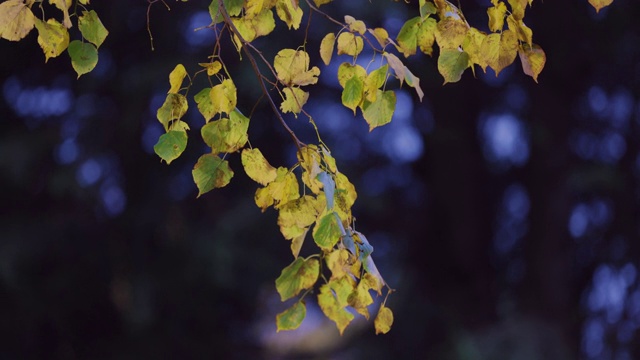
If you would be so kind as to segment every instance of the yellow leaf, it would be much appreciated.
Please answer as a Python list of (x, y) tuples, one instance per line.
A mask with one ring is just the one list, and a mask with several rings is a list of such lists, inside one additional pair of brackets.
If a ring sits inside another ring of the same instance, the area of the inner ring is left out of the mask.
[(523, 20), (517, 20), (511, 15), (507, 17), (508, 26), (510, 30), (517, 34), (518, 40), (524, 42), (530, 46), (532, 46), (532, 30), (524, 24)]
[(351, 223), (351, 208), (357, 198), (357, 193), (354, 186), (343, 173), (337, 173), (335, 177), (336, 184), (335, 201), (335, 211), (343, 222)]
[(64, 18), (63, 23), (66, 28), (71, 28), (72, 26), (68, 10), (71, 6), (72, 4), (72, 0), (49, 0), (49, 3), (56, 6), (57, 8), (63, 12), (63, 14)]
[(370, 288), (368, 282), (364, 281), (360, 281), (348, 298), (349, 305), (353, 307), (356, 311), (362, 315), (367, 319), (369, 319), (369, 313), (367, 307), (373, 303), (373, 299), (370, 294), (369, 291)]
[(294, 6), (291, 0), (278, 0), (276, 4), (276, 12), (279, 18), (288, 25), (289, 29), (293, 28), (297, 30), (300, 25), (303, 13), (302, 8)]
[(501, 31), (504, 25), (504, 18), (506, 14), (507, 10), (506, 6), (502, 1), (498, 1), (496, 5), (487, 9), (487, 13), (489, 18), (489, 27), (490, 31), (494, 32)]
[(222, 83), (215, 86), (211, 89), (210, 96), (212, 103), (213, 108), (216, 113), (225, 113), (229, 114), (236, 108), (237, 100), (237, 91), (235, 85), (231, 79), (225, 79)]
[(435, 39), (435, 35), (437, 24), (435, 19), (431, 18), (427, 18), (421, 23), (417, 33), (417, 44), (420, 48), (422, 52), (430, 56), (432, 55), (433, 50), (433, 46)]
[(290, 247), (294, 258), (298, 257), (305, 238), (310, 228), (306, 228), (302, 234), (292, 239), (292, 242)]
[(299, 50), (288, 49), (284, 49), (279, 51), (274, 60), (274, 67), (279, 81), (287, 86), (291, 86), (296, 85), (301, 86), (313, 84), (317, 83), (320, 72), (319, 68), (315, 66), (309, 69), (310, 63), (310, 59), (307, 52)]
[(187, 74), (185, 67), (181, 64), (178, 64), (172, 71), (169, 76), (170, 88), (169, 93), (178, 93), (181, 87), (183, 81)]
[(257, 15), (262, 12), (264, 3), (264, 0), (247, 0), (244, 6), (245, 10), (245, 17), (249, 19)]
[(309, 288), (313, 286), (317, 280), (319, 273), (319, 261), (315, 258), (308, 259), (308, 260), (298, 257), (290, 265), (283, 269), (280, 275), (275, 281), (276, 289), (280, 295), (283, 302), (295, 296), (301, 291)]
[(517, 36), (511, 30), (506, 30), (499, 34), (495, 33), (487, 36), (481, 46), (481, 56), (486, 63), (495, 71), (496, 76), (506, 67), (513, 63), (517, 54), (518, 44)]
[(537, 45), (533, 44), (531, 48), (524, 46), (518, 50), (524, 73), (530, 76), (537, 82), (538, 75), (540, 74), (544, 67), (546, 60), (546, 56), (543, 50)]
[(318, 7), (322, 5), (330, 3), (330, 2), (334, 0), (313, 0), (315, 5)]
[(285, 96), (285, 100), (281, 103), (280, 108), (283, 113), (293, 112), (296, 116), (302, 111), (302, 107), (306, 104), (310, 93), (304, 91), (297, 87), (292, 87), (290, 88), (284, 88), (283, 92)]
[(389, 36), (387, 31), (383, 28), (377, 28), (373, 29), (368, 30), (376, 39), (381, 46), (384, 47), (390, 42)]
[(276, 315), (277, 332), (284, 330), (294, 330), (299, 327), (306, 316), (306, 307), (303, 301), (298, 301), (292, 306), (288, 309)]
[(364, 35), (365, 32), (367, 28), (364, 22), (360, 20), (356, 20), (356, 19), (349, 15), (345, 15), (345, 23), (349, 26), (349, 30), (352, 32), (356, 32), (360, 34), (360, 35)]
[(38, 43), (43, 50), (45, 57), (45, 62), (47, 62), (49, 58), (57, 57), (69, 46), (69, 34), (66, 28), (60, 23), (54, 19), (48, 19), (46, 23), (35, 17), (35, 25), (38, 31)]
[(512, 15), (515, 19), (520, 20), (524, 18), (526, 7), (528, 3), (528, 0), (508, 0), (512, 10)]
[(222, 64), (218, 61), (217, 60), (209, 63), (199, 63), (199, 65), (207, 70), (207, 74), (208, 76), (212, 76), (218, 73), (222, 68)]
[(354, 35), (353, 33), (347, 32), (343, 32), (338, 36), (337, 45), (337, 51), (338, 55), (344, 54), (356, 57), (363, 49), (364, 44), (362, 37)]
[(331, 272), (331, 279), (337, 279), (349, 274), (350, 272), (351, 265), (349, 262), (350, 254), (348, 250), (343, 248), (341, 249), (337, 249), (331, 252), (325, 257), (325, 261), (328, 267)]
[(335, 43), (336, 38), (334, 33), (328, 33), (322, 40), (320, 46), (320, 54), (321, 58), (325, 64), (325, 65), (329, 65), (331, 60), (334, 49)]
[(456, 49), (446, 49), (441, 51), (438, 61), (438, 69), (444, 80), (443, 85), (447, 83), (453, 83), (459, 81), (464, 71), (470, 66), (469, 55), (464, 51)]
[(338, 69), (338, 74), (337, 74), (340, 85), (344, 88), (347, 81), (353, 77), (359, 77), (363, 82), (367, 75), (366, 70), (362, 66), (358, 65), (352, 65), (346, 62), (340, 65)]
[(345, 309), (346, 304), (342, 305), (334, 294), (334, 290), (330, 287), (331, 282), (322, 286), (318, 295), (318, 303), (324, 314), (330, 319), (335, 322), (340, 334), (342, 335), (345, 329), (353, 319), (355, 316)]
[(5, 39), (11, 41), (18, 41), (22, 39), (32, 30), (35, 25), (35, 17), (30, 9), (26, 6), (22, 0), (9, 0), (0, 4), (0, 36)]
[(471, 28), (467, 34), (463, 43), (463, 48), (465, 52), (469, 55), (469, 59), (471, 63), (480, 65), (485, 72), (488, 65), (481, 55), (481, 47), (487, 35), (480, 31), (475, 28)]
[(595, 9), (597, 13), (603, 8), (610, 5), (613, 1), (614, 0), (589, 0), (589, 2)]
[(263, 211), (268, 207), (272, 205), (277, 208), (283, 206), (290, 201), (292, 201), (300, 197), (298, 181), (293, 173), (289, 172), (287, 168), (279, 167), (277, 170), (277, 176), (275, 180), (271, 182), (265, 187), (257, 190), (255, 197), (256, 203)]
[(394, 320), (392, 311), (382, 304), (374, 321), (374, 326), (376, 331), (376, 335), (379, 334), (385, 334), (389, 332)]
[(315, 222), (318, 217), (315, 205), (316, 205), (314, 196), (305, 195), (295, 200), (291, 201), (280, 207), (277, 223), (281, 228), (285, 228), (295, 226), (301, 229), (307, 228)]
[(384, 52), (383, 55), (386, 58), (389, 65), (394, 71), (396, 75), (400, 81), (401, 85), (404, 82), (405, 78), (405, 70), (406, 68), (402, 62), (398, 57), (391, 53)]
[(436, 41), (441, 49), (456, 49), (461, 45), (469, 29), (464, 21), (451, 17), (447, 17), (437, 23), (435, 34)]
[(277, 172), (275, 168), (271, 166), (258, 148), (254, 148), (252, 149), (244, 149), (241, 154), (241, 161), (247, 175), (253, 180), (264, 186), (275, 180), (277, 176)]
[(375, 70), (368, 74), (364, 82), (364, 91), (366, 100), (370, 102), (374, 102), (376, 100), (377, 90), (384, 85), (386, 81), (389, 65), (385, 63), (385, 65)]

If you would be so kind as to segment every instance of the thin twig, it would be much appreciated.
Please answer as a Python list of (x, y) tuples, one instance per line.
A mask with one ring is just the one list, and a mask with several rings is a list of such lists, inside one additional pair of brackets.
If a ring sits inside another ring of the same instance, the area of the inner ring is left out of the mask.
[(255, 49), (249, 42), (244, 39), (233, 23), (225, 8), (223, 0), (218, 0), (218, 8), (224, 19), (224, 21), (232, 32), (239, 40), (242, 46), (242, 49), (245, 53), (255, 73), (263, 93), (267, 99), (274, 113), (282, 125), (291, 136), (299, 152), (301, 152), (301, 146), (304, 145), (297, 137), (291, 128), (287, 124), (279, 111), (277, 106), (270, 95), (267, 89), (262, 76), (255, 59), (249, 48), (250, 47)]

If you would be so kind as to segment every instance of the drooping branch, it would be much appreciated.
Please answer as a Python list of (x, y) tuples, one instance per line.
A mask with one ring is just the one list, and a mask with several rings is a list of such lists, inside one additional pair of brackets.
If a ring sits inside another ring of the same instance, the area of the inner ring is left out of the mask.
[(281, 124), (289, 134), (293, 140), (297, 148), (298, 152), (301, 152), (301, 147), (305, 144), (299, 140), (291, 128), (287, 124), (270, 94), (264, 82), (262, 75), (255, 59), (249, 48), (253, 48), (248, 41), (245, 40), (233, 23), (224, 5), (223, 0), (218, 0), (218, 10), (222, 16), (226, 25), (237, 38), (240, 41), (242, 49), (248, 58), (259, 83), (261, 89), (276, 116)]

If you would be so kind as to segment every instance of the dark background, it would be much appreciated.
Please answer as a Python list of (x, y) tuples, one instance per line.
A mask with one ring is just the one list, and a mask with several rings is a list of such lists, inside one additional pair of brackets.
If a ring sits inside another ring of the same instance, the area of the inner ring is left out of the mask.
[[(210, 22), (204, 1), (169, 2), (170, 12), (159, 2), (149, 8), (155, 51), (151, 51), (146, 21), (147, 1), (91, 2), (111, 34), (101, 48), (98, 68), (77, 80), (66, 53), (44, 65), (35, 30), (21, 42), (0, 41), (0, 125), (0, 359), (315, 358), (540, 359), (640, 359), (639, 205), (640, 147), (640, 3), (634, 0), (617, 0), (598, 15), (586, 1), (535, 1), (524, 19), (548, 57), (538, 84), (523, 74), (518, 59), (497, 78), (476, 68), (476, 80), (468, 69), (459, 83), (443, 85), (434, 60), (421, 54), (405, 61), (420, 80), (426, 96), (421, 104), (410, 87), (398, 91), (398, 107), (393, 123), (369, 133), (364, 120), (339, 104), (340, 91), (334, 81), (338, 58), (330, 68), (313, 59), (323, 72), (320, 86), (312, 88), (308, 108), (341, 168), (356, 186), (359, 196), (354, 209), (358, 228), (372, 243), (377, 266), (396, 292), (387, 300), (396, 317), (390, 334), (375, 336), (372, 322), (358, 316), (342, 337), (309, 300), (308, 317), (297, 332), (275, 333), (275, 315), (284, 308), (275, 292), (274, 280), (291, 260), (289, 245), (278, 232), (274, 210), (262, 214), (252, 201), (256, 185), (243, 174), (238, 155), (228, 157), (236, 174), (230, 185), (197, 199), (190, 169), (205, 149), (198, 136), (203, 122), (193, 103), (186, 119), (192, 127), (188, 151), (168, 167), (151, 150), (162, 130), (154, 115), (168, 88), (168, 74), (177, 63), (184, 63), (191, 75), (212, 50), (213, 30), (191, 31)], [(369, 1), (338, 1), (322, 8), (337, 18), (347, 13), (366, 22), (369, 27), (385, 26), (394, 37), (405, 20), (418, 14), (416, 2)], [(292, 166), (296, 149), (263, 100), (252, 115), (249, 139), (275, 166)], [(239, 108), (247, 115), (260, 95), (253, 72), (226, 41), (223, 54), (240, 93)], [(292, 36), (278, 19), (276, 34), (255, 42), (269, 60), (281, 48), (302, 45), (303, 29)], [(315, 14), (309, 32), (308, 51), (314, 56), (321, 37), (338, 28)], [(461, 3), (469, 23), (486, 29), (486, 1)], [(285, 117), (305, 142), (314, 142), (313, 132), (306, 118)], [(190, 97), (206, 85), (199, 78)]]

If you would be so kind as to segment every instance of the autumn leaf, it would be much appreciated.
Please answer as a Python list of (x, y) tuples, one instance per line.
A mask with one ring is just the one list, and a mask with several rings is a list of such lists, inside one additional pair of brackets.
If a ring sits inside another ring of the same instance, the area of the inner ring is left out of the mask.
[(197, 197), (198, 197), (216, 188), (220, 188), (228, 185), (234, 173), (230, 168), (227, 161), (222, 159), (216, 155), (212, 154), (204, 154), (199, 158), (192, 171), (192, 175), (199, 191)]
[(205, 119), (205, 122), (209, 122), (213, 117), (216, 113), (210, 96), (211, 88), (208, 87), (203, 89), (194, 96), (194, 99), (197, 105), (198, 110), (202, 114)]
[(170, 88), (171, 89), (167, 92), (177, 94), (183, 82), (183, 81), (187, 74), (185, 67), (181, 64), (178, 64), (171, 72), (169, 76)]
[(18, 41), (22, 39), (32, 30), (35, 25), (35, 17), (30, 9), (25, 4), (22, 0), (9, 0), (0, 4), (0, 36), (5, 39), (11, 41)]
[(158, 141), (154, 146), (154, 151), (158, 156), (169, 164), (180, 156), (186, 147), (187, 141), (187, 136), (186, 132), (177, 130), (172, 130), (162, 135), (161, 135)]
[(364, 82), (362, 78), (357, 76), (353, 76), (348, 80), (346, 81), (345, 86), (343, 90), (341, 99), (344, 106), (352, 110), (355, 116), (357, 107), (359, 106), (363, 99), (364, 91)]
[(283, 113), (291, 112), (295, 115), (299, 114), (302, 110), (302, 108), (306, 103), (309, 97), (309, 93), (304, 91), (298, 87), (293, 87), (289, 88), (284, 88), (283, 91), (285, 98), (280, 107)]
[(279, 51), (274, 60), (274, 68), (276, 72), (278, 80), (283, 84), (287, 86), (291, 86), (296, 85), (301, 86), (315, 84), (317, 83), (320, 72), (319, 68), (315, 66), (309, 69), (310, 63), (310, 59), (307, 52), (299, 50), (288, 49), (284, 49)]
[(72, 0), (49, 0), (49, 3), (56, 6), (57, 8), (63, 12), (63, 16), (64, 18), (63, 23), (64, 25), (67, 29), (72, 27), (70, 16), (68, 10), (71, 6), (72, 4)]
[(421, 17), (415, 17), (405, 22), (400, 31), (397, 38), (396, 38), (398, 49), (406, 58), (416, 53), (417, 41), (417, 35), (420, 27)]
[(337, 55), (345, 54), (351, 56), (357, 56), (363, 49), (364, 44), (362, 37), (354, 35), (353, 33), (347, 32), (343, 32), (338, 36), (337, 43)]
[(298, 301), (292, 306), (286, 310), (276, 315), (276, 320), (277, 332), (284, 330), (284, 331), (297, 329), (299, 327), (306, 316), (306, 307), (303, 301)]
[(325, 65), (329, 65), (331, 60), (334, 49), (336, 38), (334, 33), (328, 33), (322, 40), (320, 46), (320, 54), (321, 58), (325, 64)]
[(384, 91), (377, 89), (376, 100), (372, 102), (365, 100), (362, 106), (363, 114), (366, 121), (369, 125), (369, 131), (371, 131), (375, 128), (386, 124), (391, 121), (395, 109), (396, 101), (396, 97), (394, 92), (390, 90)]
[(96, 47), (90, 43), (84, 43), (78, 40), (70, 41), (67, 51), (71, 59), (72, 66), (78, 75), (78, 79), (82, 75), (92, 71), (98, 63), (98, 53)]
[(521, 20), (524, 18), (526, 7), (528, 3), (529, 0), (508, 0), (509, 5), (511, 6), (512, 11), (512, 16), (517, 20)]
[(379, 334), (385, 334), (389, 332), (394, 320), (392, 311), (384, 305), (381, 305), (377, 315), (374, 321), (374, 326), (376, 331), (376, 335)]
[(244, 149), (241, 154), (241, 160), (246, 174), (253, 180), (262, 185), (266, 185), (275, 180), (277, 176), (277, 172), (275, 168), (271, 166), (258, 148), (251, 149)]
[(300, 257), (298, 257), (289, 265), (282, 270), (280, 276), (275, 280), (276, 288), (283, 302), (295, 296), (301, 291), (312, 287), (316, 282), (319, 275), (319, 261), (315, 258), (308, 259), (306, 260)]
[(93, 10), (89, 11), (83, 11), (81, 16), (79, 16), (78, 21), (78, 27), (82, 35), (85, 39), (93, 44), (98, 48), (99, 48), (104, 41), (108, 35), (108, 30), (104, 26), (101, 21), (97, 13)]
[(213, 109), (217, 113), (225, 113), (229, 114), (235, 110), (237, 102), (237, 91), (236, 87), (234, 83), (231, 79), (224, 79), (220, 84), (216, 85), (211, 89), (210, 93), (210, 97)]
[(212, 76), (218, 73), (222, 68), (222, 64), (218, 61), (217, 60), (209, 63), (199, 63), (199, 65), (207, 70), (207, 74), (208, 76)]
[(467, 25), (462, 20), (451, 17), (447, 17), (437, 23), (435, 34), (435, 38), (438, 44), (441, 49), (456, 49), (461, 45), (469, 29)]
[(522, 64), (523, 72), (528, 75), (532, 77), (537, 84), (537, 77), (543, 69), (546, 61), (546, 56), (543, 50), (538, 45), (534, 44), (531, 48), (524, 46), (518, 49), (519, 56)]
[(532, 38), (533, 34), (531, 29), (525, 25), (522, 20), (516, 20), (511, 14), (507, 19), (509, 29), (514, 32), (517, 36), (518, 40), (524, 42), (530, 46), (532, 45)]
[(168, 93), (163, 104), (157, 111), (157, 118), (164, 127), (166, 132), (167, 130), (168, 132), (170, 121), (182, 118), (188, 109), (188, 102), (185, 96), (181, 94)]
[(499, 34), (492, 34), (487, 36), (482, 43), (480, 56), (482, 57), (482, 61), (492, 68), (495, 72), (496, 76), (506, 67), (513, 63), (517, 54), (518, 42), (516, 34), (510, 30), (506, 30)]
[(353, 285), (349, 283), (348, 277), (344, 277), (339, 279), (330, 280), (330, 282), (321, 286), (319, 295), (318, 296), (318, 304), (325, 315), (335, 323), (341, 335), (345, 329), (353, 319), (355, 316), (345, 309), (347, 303), (346, 299), (353, 290)]
[(422, 52), (430, 56), (432, 55), (433, 49), (433, 45), (435, 41), (435, 34), (437, 26), (436, 20), (432, 18), (428, 18), (420, 24), (416, 37), (417, 44)]
[(493, 32), (502, 31), (504, 24), (504, 20), (507, 10), (506, 6), (502, 1), (498, 1), (496, 5), (487, 9), (488, 19), (489, 17), (489, 30)]
[(299, 7), (294, 7), (291, 0), (277, 0), (276, 7), (276, 12), (278, 16), (282, 21), (286, 23), (289, 29), (293, 28), (297, 30), (300, 25), (303, 13), (302, 9)]
[(589, 2), (595, 9), (597, 13), (603, 8), (608, 6), (614, 1), (612, 0), (589, 0)]
[(319, 219), (314, 228), (313, 235), (314, 240), (321, 249), (328, 250), (332, 249), (339, 240), (342, 235), (342, 233), (340, 229), (338, 216), (334, 211), (326, 214), (321, 218)]
[(446, 49), (442, 50), (438, 59), (438, 69), (444, 80), (443, 84), (452, 83), (459, 81), (463, 72), (470, 66), (469, 55), (464, 51), (456, 49)]
[(45, 57), (45, 63), (48, 59), (56, 57), (66, 50), (69, 44), (69, 33), (65, 27), (55, 19), (48, 19), (46, 23), (37, 18), (35, 18), (35, 25), (38, 31), (38, 43), (43, 50)]

